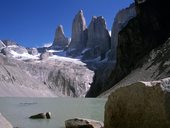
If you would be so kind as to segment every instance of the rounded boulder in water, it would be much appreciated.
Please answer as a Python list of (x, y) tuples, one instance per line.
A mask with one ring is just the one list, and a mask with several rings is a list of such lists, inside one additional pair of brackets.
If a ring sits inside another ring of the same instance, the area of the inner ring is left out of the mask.
[(51, 112), (47, 112), (45, 113), (41, 113), (34, 115), (33, 115), (28, 118), (33, 119), (50, 119), (51, 117)]

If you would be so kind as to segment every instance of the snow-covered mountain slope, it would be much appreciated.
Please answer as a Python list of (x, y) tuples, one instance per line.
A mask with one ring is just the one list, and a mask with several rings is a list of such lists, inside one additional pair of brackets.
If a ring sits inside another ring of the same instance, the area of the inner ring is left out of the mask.
[[(1, 74), (0, 79), (2, 79), (0, 86), (0, 90), (2, 90), (1, 96), (23, 96), (26, 90), (30, 90), (30, 96), (42, 96), (41, 91), (44, 96), (63, 96), (80, 97), (84, 97), (89, 89), (93, 78), (94, 72), (89, 69), (86, 64), (79, 59), (70, 58), (66, 57), (66, 52), (62, 50), (49, 49), (45, 49), (45, 51), (41, 53), (31, 54), (30, 49), (27, 49), (21, 46), (15, 45), (10, 45), (2, 48), (0, 53), (1, 57), (1, 69), (0, 67)], [(3, 78), (8, 75), (4, 70), (3, 72), (3, 67), (8, 67), (9, 71), (7, 71), (10, 75), (12, 72), (18, 82), (7, 82), (9, 81)], [(34, 89), (39, 85), (46, 88), (42, 92), (40, 88)], [(7, 66), (9, 65), (13, 65), (15, 67)], [(13, 73), (13, 69), (16, 73)], [(14, 90), (16, 86), (17, 90)], [(23, 85), (24, 81), (26, 84)], [(41, 93), (38, 93), (38, 89), (39, 91)], [(50, 92), (48, 95), (48, 90)], [(28, 77), (29, 79), (25, 79)], [(47, 92), (44, 91), (47, 90)]]

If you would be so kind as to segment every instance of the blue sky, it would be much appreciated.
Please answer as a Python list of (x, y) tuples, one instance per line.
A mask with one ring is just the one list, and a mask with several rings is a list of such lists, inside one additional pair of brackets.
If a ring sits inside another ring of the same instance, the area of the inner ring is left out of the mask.
[(65, 34), (67, 37), (71, 37), (72, 22), (74, 17), (77, 12), (81, 9), (83, 10), (87, 25), (89, 25), (92, 16), (103, 16), (106, 20), (109, 31), (110, 30), (114, 20), (115, 15), (119, 10), (128, 6), (134, 1), (132, 0), (0, 0), (0, 39), (9, 39), (17, 42), (22, 45), (26, 47), (36, 47), (41, 46), (46, 43), (53, 41), (56, 27), (60, 24), (62, 24), (64, 28)]

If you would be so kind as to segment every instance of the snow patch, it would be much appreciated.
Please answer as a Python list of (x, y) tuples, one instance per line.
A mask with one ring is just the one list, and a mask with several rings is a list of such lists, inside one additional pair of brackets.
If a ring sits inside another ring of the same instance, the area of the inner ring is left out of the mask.
[(143, 81), (139, 81), (144, 84), (145, 84), (145, 86), (151, 87), (155, 86), (161, 82), (159, 81), (147, 81), (149, 82)]
[(46, 43), (42, 46), (44, 47), (48, 47), (52, 46), (52, 45), (51, 41), (50, 43)]
[(7, 47), (12, 48), (17, 48), (19, 46), (15, 45), (10, 45)]
[(52, 56), (48, 58), (51, 59), (62, 61), (65, 61), (70, 62), (81, 65), (87, 65), (84, 63), (80, 60), (79, 59), (75, 59), (67, 57), (66, 57), (55, 55)]
[(147, 82), (143, 81), (139, 81), (149, 87), (152, 87), (158, 85), (156, 84), (160, 84), (160, 88), (161, 87), (163, 91), (167, 91), (170, 92), (170, 77), (157, 81), (149, 81)]
[(66, 57), (66, 51), (62, 50), (47, 50), (47, 52), (53, 53), (55, 55)]
[(47, 50), (47, 52), (53, 53), (58, 52), (60, 51), (56, 50)]
[(34, 56), (27, 53), (20, 54), (12, 50), (9, 52), (14, 56), (12, 57), (19, 59), (17, 60), (21, 60), (34, 59), (39, 59), (39, 54)]
[(162, 90), (166, 90), (166, 91), (170, 92), (170, 77), (166, 78), (161, 80), (161, 84)]
[(112, 33), (110, 29), (109, 34), (111, 37), (111, 33)]

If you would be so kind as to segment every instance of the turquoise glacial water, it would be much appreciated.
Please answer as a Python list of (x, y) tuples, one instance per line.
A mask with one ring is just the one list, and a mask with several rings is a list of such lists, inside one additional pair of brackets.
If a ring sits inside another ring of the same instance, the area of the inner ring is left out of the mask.
[[(104, 106), (106, 102), (106, 99), (92, 98), (0, 98), (0, 113), (1, 113), (11, 122), (14, 127), (25, 128), (64, 128), (64, 121), (68, 119), (77, 117), (81, 118), (85, 118), (97, 120), (102, 121), (104, 120)], [(49, 110), (52, 114), (52, 119), (48, 120), (49, 119), (43, 119), (35, 120), (29, 119), (29, 116), (39, 113), (44, 112), (48, 112)]]

